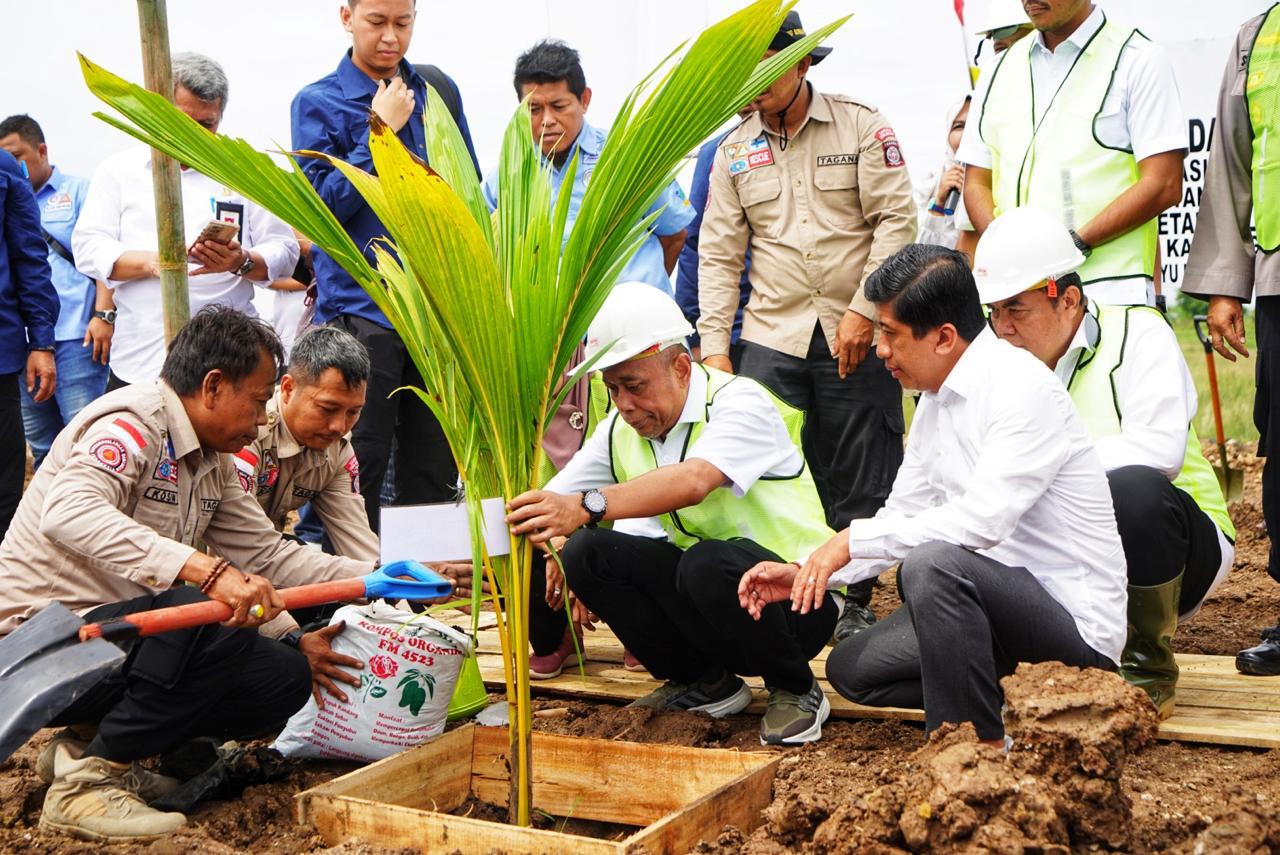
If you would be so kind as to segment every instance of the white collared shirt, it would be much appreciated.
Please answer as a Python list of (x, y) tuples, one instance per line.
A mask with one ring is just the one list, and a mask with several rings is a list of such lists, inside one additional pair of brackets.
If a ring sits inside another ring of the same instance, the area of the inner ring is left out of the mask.
[[(1094, 443), (1106, 472), (1128, 465), (1141, 465), (1157, 469), (1172, 481), (1180, 474), (1185, 459), (1188, 429), (1197, 412), (1198, 402), (1195, 386), (1175, 334), (1163, 319), (1148, 311), (1134, 311), (1129, 313), (1123, 361), (1112, 375), (1116, 400), (1123, 417), (1119, 433), (1099, 439)], [(1091, 303), (1086, 317), (1078, 327), (1068, 349), (1055, 367), (1055, 374), (1067, 388), (1082, 357), (1095, 351), (1099, 344), (1096, 306)], [(1233, 564), (1235, 547), (1215, 523), (1221, 555), (1220, 567), (1206, 597), (1225, 579)]]
[(1105, 474), (1098, 456), (1065, 388), (1039, 360), (984, 329), (962, 355), (937, 393), (923, 393), (914, 417), (904, 460), (884, 508), (871, 518), (852, 521), (850, 528), (851, 563), (831, 577), (827, 587), (834, 588), (875, 576), (904, 559), (916, 547), (933, 540), (959, 545), (1012, 567), (1024, 567), (1072, 616), (1084, 642), (1118, 663), (1126, 638), (1126, 566)]
[[(1132, 152), (1138, 162), (1154, 155), (1188, 148), (1188, 123), (1181, 102), (1173, 66), (1164, 48), (1144, 38), (1133, 38), (1122, 49), (1113, 80), (1094, 123), (1096, 139), (1105, 146)], [(1042, 32), (1035, 32), (1025, 38), (1034, 40), (1030, 50), (1031, 74), (1038, 123), (1082, 51), (1106, 20), (1102, 9), (1098, 5), (1076, 31), (1051, 52), (1045, 46)], [(989, 170), (993, 168), (992, 154), (980, 135), (981, 121), (995, 62), (982, 73), (976, 87), (968, 120), (957, 154), (958, 161)], [(1151, 277), (1137, 276), (1093, 283), (1085, 287), (1089, 298), (1111, 304), (1154, 304), (1154, 290)]]
[[(762, 476), (790, 477), (803, 464), (803, 454), (792, 441), (780, 415), (764, 388), (748, 378), (738, 377), (720, 389), (710, 407), (706, 426), (685, 454), (684, 447), (692, 424), (703, 420), (707, 394), (707, 377), (696, 365), (692, 372), (686, 401), (678, 421), (664, 439), (649, 439), (659, 467), (695, 458), (707, 461), (725, 475), (735, 496), (743, 497)], [(572, 493), (614, 484), (609, 437), (619, 413), (614, 409), (562, 470), (546, 486), (547, 490), (560, 493)], [(626, 526), (627, 533), (640, 533), (632, 526)], [(649, 536), (665, 536), (660, 531)]]
[[(156, 251), (157, 243), (150, 149), (139, 146), (105, 159), (94, 177), (71, 240), (79, 271), (90, 277), (103, 280), (113, 289), (117, 316), (109, 366), (118, 377), (129, 383), (150, 382), (158, 377), (166, 353), (160, 279), (149, 277), (120, 282), (108, 278), (118, 258), (128, 250)], [(266, 264), (268, 275), (261, 285), (291, 275), (300, 253), (297, 242), (287, 224), (244, 197), (190, 168), (180, 172), (185, 242), (189, 246), (219, 210), (225, 216), (240, 213), (240, 242), (244, 248), (259, 253)], [(220, 304), (257, 316), (252, 302), (255, 282), (231, 273), (214, 273), (188, 277), (190, 310), (193, 315), (206, 305)]]

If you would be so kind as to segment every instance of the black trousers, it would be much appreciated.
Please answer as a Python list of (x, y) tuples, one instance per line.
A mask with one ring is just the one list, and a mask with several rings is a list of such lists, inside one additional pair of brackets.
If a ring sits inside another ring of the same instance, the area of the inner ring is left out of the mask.
[(1001, 679), (1014, 671), (1019, 662), (1061, 661), (1069, 665), (1114, 669), (1114, 664), (1083, 641), (1070, 614), (1024, 568), (1008, 566), (952, 544), (933, 542), (915, 548), (902, 564), (901, 585), (906, 605), (867, 629), (838, 644), (829, 655), (826, 674), (833, 687), (845, 697), (865, 705), (924, 708), (928, 731), (948, 722), (972, 722), (981, 740), (1003, 737)]
[(1149, 587), (1164, 584), (1183, 574), (1178, 614), (1187, 614), (1197, 607), (1205, 597), (1216, 576), (1222, 560), (1216, 525), (1198, 506), (1189, 494), (1174, 486), (1164, 474), (1150, 467), (1134, 465), (1112, 470), (1108, 475), (1118, 528), (1124, 549), (1130, 585)]
[(1262, 476), (1262, 493), (1263, 517), (1270, 543), (1268, 570), (1273, 579), (1280, 581), (1280, 461), (1270, 455), (1270, 445), (1280, 442), (1280, 296), (1268, 296), (1255, 299), (1256, 370), (1256, 390), (1254, 408), (1254, 423), (1260, 434), (1258, 455), (1265, 458)]
[(768, 686), (802, 694), (810, 689), (814, 679), (808, 663), (832, 635), (838, 612), (833, 599), (828, 596), (821, 609), (801, 617), (781, 602), (768, 606), (757, 622), (738, 604), (737, 587), (743, 573), (762, 560), (781, 560), (767, 550), (748, 540), (701, 542), (684, 551), (667, 542), (614, 532), (606, 529), (582, 529), (571, 537), (561, 553), (570, 587), (592, 611), (608, 623), (620, 640), (657, 678), (686, 684), (726, 670), (739, 675), (761, 675)]
[(21, 373), (0, 374), (0, 542), (5, 535), (22, 497), (26, 463), (26, 445), (22, 415), (19, 383), (23, 381)]
[(372, 363), (372, 370), (361, 417), (352, 431), (352, 443), (360, 468), (360, 490), (365, 502), (371, 528), (377, 533), (380, 528), (380, 498), (394, 439), (398, 442), (394, 471), (398, 504), (416, 504), (448, 501), (454, 496), (457, 472), (451, 451), (438, 421), (426, 405), (413, 392), (391, 393), (403, 386), (423, 387), (423, 382), (404, 344), (396, 332), (359, 317), (342, 314), (331, 323), (352, 334), (366, 346)]
[[(251, 629), (229, 629), (218, 624), (162, 634), (133, 642), (122, 669), (86, 693), (60, 714), (54, 725), (98, 723), (98, 733), (85, 752), (116, 762), (128, 762), (168, 752), (194, 737), (249, 739), (277, 730), (304, 704), (311, 693), (311, 672), (304, 655)], [(90, 621), (208, 599), (194, 588), (187, 586), (100, 607), (87, 615)]]
[[(853, 373), (842, 380), (820, 324), (816, 323), (807, 354), (803, 359), (751, 342), (743, 342), (739, 373), (762, 382), (781, 398), (807, 414), (802, 445), (830, 526), (838, 532), (852, 520), (872, 516), (884, 505), (903, 459), (904, 418), (901, 389), (872, 349)], [(849, 588), (850, 600), (868, 605), (874, 579)]]

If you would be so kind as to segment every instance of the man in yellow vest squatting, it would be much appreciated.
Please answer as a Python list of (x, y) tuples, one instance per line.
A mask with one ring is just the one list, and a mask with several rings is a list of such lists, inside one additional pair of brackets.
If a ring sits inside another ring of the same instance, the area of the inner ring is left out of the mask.
[(1187, 145), (1187, 126), (1171, 62), (1163, 50), (1134, 28), (1111, 20), (1089, 0), (1023, 0), (1023, 6), (1037, 33), (1010, 46), (980, 78), (957, 159), (967, 164), (964, 203), (979, 237), (997, 215), (1027, 204), (1045, 210), (1066, 224), (1086, 260), (1078, 272), (1091, 301), (1109, 304), (1153, 304), (1158, 215), (1180, 199), (1183, 159)]
[(974, 273), (982, 302), (990, 307), (991, 325), (998, 336), (1029, 351), (1051, 368), (1066, 386), (1106, 469), (1128, 568), (1128, 631), (1120, 669), (1127, 680), (1145, 690), (1165, 718), (1173, 711), (1178, 669), (1170, 644), (1178, 622), (1192, 617), (1233, 566), (1235, 532), (1217, 478), (1202, 452), (1192, 421), (1197, 407), (1196, 391), (1173, 331), (1156, 310), (1141, 306), (1107, 306), (1085, 299), (1077, 271), (1085, 261), (1063, 224), (1035, 208), (1017, 208), (995, 219), (977, 246)]
[[(756, 381), (692, 363), (685, 340), (693, 331), (674, 300), (651, 286), (632, 282), (617, 285), (589, 329), (586, 358), (609, 348), (597, 364), (616, 408), (544, 490), (527, 491), (510, 501), (508, 521), (514, 531), (538, 542), (569, 535), (561, 556), (578, 615), (588, 621), (597, 614), (663, 685), (634, 704), (657, 709), (702, 711), (718, 717), (742, 711), (752, 696), (740, 675), (761, 675), (771, 692), (760, 730), (763, 744), (794, 744), (818, 740), (830, 707), (808, 664), (830, 637), (838, 616), (837, 600), (829, 594), (805, 616), (775, 605), (755, 620), (739, 606), (737, 588), (744, 571), (762, 561), (801, 561), (832, 536), (799, 442), (803, 416)], [(657, 539), (596, 527), (600, 522), (651, 517), (658, 517), (667, 538)], [(562, 582), (553, 570), (547, 584), (552, 591)]]

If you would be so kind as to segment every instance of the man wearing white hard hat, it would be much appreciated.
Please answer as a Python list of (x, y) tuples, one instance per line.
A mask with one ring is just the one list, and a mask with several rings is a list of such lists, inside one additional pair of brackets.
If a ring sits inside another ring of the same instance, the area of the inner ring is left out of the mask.
[(979, 80), (957, 159), (967, 164), (964, 195), (966, 209), (979, 236), (997, 215), (1028, 204), (1051, 213), (1067, 225), (1086, 260), (1079, 272), (1092, 300), (1110, 304), (1153, 304), (1158, 215), (1181, 199), (1182, 164), (1187, 146), (1187, 124), (1171, 62), (1164, 50), (1132, 26), (1118, 22), (1089, 0), (1023, 0), (1023, 6), (1037, 33), (1010, 46)]
[(995, 219), (977, 246), (974, 272), (982, 301), (990, 307), (991, 326), (1000, 337), (1029, 351), (1050, 367), (1067, 387), (1107, 471), (1128, 568), (1128, 636), (1120, 673), (1147, 692), (1164, 717), (1172, 712), (1178, 669), (1170, 644), (1178, 622), (1192, 616), (1228, 573), (1233, 563), (1235, 531), (1218, 482), (1191, 424), (1197, 405), (1196, 389), (1172, 329), (1153, 308), (1100, 305), (1084, 298), (1077, 270), (1084, 260), (1064, 225), (1034, 208), (1017, 208)]
[[(693, 331), (674, 300), (648, 285), (632, 282), (616, 286), (589, 330), (586, 359), (605, 351), (597, 364), (616, 408), (544, 490), (527, 491), (509, 502), (511, 530), (540, 543), (568, 535), (561, 554), (568, 583), (584, 620), (599, 615), (663, 686), (634, 703), (655, 709), (704, 711), (716, 717), (739, 712), (751, 702), (751, 692), (739, 675), (761, 675), (771, 691), (761, 725), (762, 744), (794, 744), (818, 740), (830, 706), (808, 665), (836, 626), (838, 607), (831, 595), (804, 617), (776, 605), (756, 619), (739, 606), (738, 585), (743, 573), (761, 561), (801, 561), (832, 535), (798, 439), (804, 416), (754, 380), (692, 363), (684, 340)], [(596, 527), (600, 522), (658, 517), (667, 538), (655, 539)]]
[(997, 56), (1035, 29), (1026, 13), (1021, 0), (989, 0), (983, 14), (975, 17), (973, 31), (991, 41), (993, 50)]

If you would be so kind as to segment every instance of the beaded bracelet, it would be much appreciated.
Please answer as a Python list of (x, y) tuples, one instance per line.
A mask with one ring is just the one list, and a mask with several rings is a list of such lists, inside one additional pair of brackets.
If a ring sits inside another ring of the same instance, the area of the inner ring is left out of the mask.
[(232, 562), (225, 558), (219, 558), (207, 577), (203, 580), (199, 587), (200, 593), (208, 593), (218, 578)]

